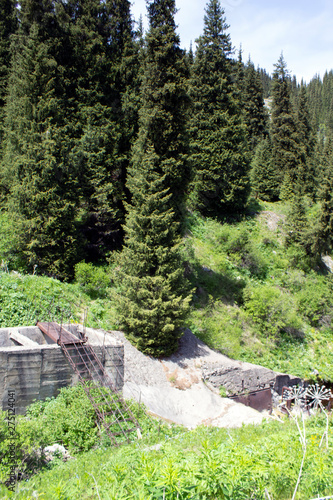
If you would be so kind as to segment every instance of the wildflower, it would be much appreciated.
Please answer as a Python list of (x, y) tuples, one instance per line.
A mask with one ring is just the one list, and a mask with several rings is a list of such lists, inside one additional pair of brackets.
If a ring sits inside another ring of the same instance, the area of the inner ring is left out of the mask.
[(324, 386), (320, 386), (317, 384), (308, 387), (306, 391), (307, 402), (308, 406), (314, 408), (312, 409), (317, 410), (319, 408), (323, 410), (323, 401), (327, 401), (331, 398), (333, 397), (331, 391)]
[(282, 397), (283, 401), (294, 401), (294, 405), (297, 407), (301, 408), (304, 406), (306, 399), (307, 391), (304, 387), (300, 386), (293, 386), (284, 390)]

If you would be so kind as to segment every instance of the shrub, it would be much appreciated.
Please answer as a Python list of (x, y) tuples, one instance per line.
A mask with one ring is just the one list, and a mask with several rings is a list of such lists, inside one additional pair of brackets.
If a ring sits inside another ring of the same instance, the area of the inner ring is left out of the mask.
[(111, 277), (108, 273), (107, 269), (103, 267), (99, 267), (95, 266), (91, 263), (87, 263), (83, 261), (75, 265), (75, 280), (86, 293), (92, 298), (102, 298), (106, 296), (107, 288), (110, 287), (112, 282)]
[(278, 336), (281, 331), (297, 331), (302, 329), (302, 323), (297, 315), (295, 302), (292, 296), (273, 286), (264, 284), (266, 285), (251, 286), (250, 284), (244, 291), (244, 305), (247, 312), (254, 322), (259, 326), (261, 333), (274, 337)]

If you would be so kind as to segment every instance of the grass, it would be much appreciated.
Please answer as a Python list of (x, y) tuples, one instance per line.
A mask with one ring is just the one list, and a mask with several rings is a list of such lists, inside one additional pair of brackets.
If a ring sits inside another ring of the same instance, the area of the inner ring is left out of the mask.
[(116, 329), (118, 325), (112, 295), (116, 292), (111, 288), (107, 288), (98, 297), (97, 292), (91, 293), (80, 282), (72, 283), (64, 283), (52, 278), (41, 276), (18, 273), (11, 273), (0, 271), (0, 328), (35, 324), (37, 320), (65, 322), (83, 322), (85, 311), (87, 312), (86, 325), (95, 328)]
[[(2, 499), (56, 499), (67, 500), (101, 498), (107, 500), (120, 500), (139, 499), (146, 500), (207, 499), (244, 500), (252, 498), (264, 500), (266, 488), (274, 500), (290, 499), (294, 490), (302, 458), (302, 450), (296, 425), (292, 420), (282, 422), (266, 421), (260, 426), (245, 426), (240, 429), (223, 429), (203, 427), (188, 431), (180, 427), (162, 424), (158, 433), (156, 424), (143, 426), (143, 439), (117, 448), (110, 448), (105, 444), (75, 455), (75, 459), (62, 463), (59, 459), (28, 481), (19, 482), (13, 494), (0, 485), (0, 494)], [(333, 488), (332, 468), (332, 421), (330, 420), (328, 449), (319, 446), (325, 427), (325, 419), (321, 414), (306, 422), (307, 453), (298, 493), (296, 499), (307, 499), (330, 494)]]
[[(24, 458), (37, 444), (65, 443), (75, 458), (67, 463), (56, 460), (30, 479), (19, 483), (13, 494), (0, 484), (0, 497), (4, 499), (33, 499), (83, 500), (94, 498), (125, 500), (223, 499), (227, 500), (264, 499), (266, 489), (273, 500), (286, 500), (292, 498), (303, 453), (294, 421), (266, 421), (260, 426), (248, 426), (234, 430), (201, 427), (190, 432), (176, 426), (160, 425), (144, 416), (142, 421), (143, 439), (117, 449), (111, 448), (96, 427), (89, 406), (76, 395), (72, 406), (64, 404), (64, 396), (32, 409), (28, 419), (18, 419), (19, 441)], [(285, 204), (256, 203), (252, 207), (252, 213), (239, 222), (206, 220), (195, 214), (190, 214), (184, 253), (195, 292), (188, 324), (194, 333), (212, 347), (234, 358), (249, 361), (306, 378), (313, 378), (313, 371), (317, 370), (321, 379), (333, 382), (332, 305), (333, 278), (320, 268), (312, 268), (296, 247), (284, 247), (283, 225), (269, 231), (264, 217), (252, 215), (269, 211), (283, 216), (288, 212)], [(76, 321), (81, 321), (84, 308), (88, 308), (88, 326), (101, 326), (107, 329), (117, 328), (117, 319), (113, 305), (116, 292), (112, 282), (112, 266), (102, 269), (81, 262), (76, 273), (76, 282), (68, 284), (47, 277), (0, 273), (0, 326), (9, 326), (31, 323), (51, 313), (58, 320), (64, 319), (64, 311)], [(332, 420), (330, 420), (329, 445), (327, 450), (319, 446), (326, 420), (320, 415), (306, 422), (307, 440), (307, 455), (296, 499), (308, 499), (332, 494)], [(6, 448), (6, 424), (2, 417), (0, 428), (0, 456)], [(79, 433), (80, 427), (74, 425), (78, 419), (88, 428), (87, 432)], [(314, 217), (316, 208), (310, 205), (307, 212)], [(51, 425), (56, 416), (57, 425)], [(49, 413), (51, 418), (42, 418)]]
[[(191, 280), (195, 290), (193, 305), (189, 319), (189, 328), (210, 346), (233, 358), (264, 365), (274, 370), (287, 372), (305, 378), (313, 379), (315, 369), (321, 378), (333, 382), (333, 345), (332, 341), (333, 295), (333, 279), (320, 268), (312, 269), (310, 264), (297, 247), (285, 248), (283, 234), (283, 217), (275, 230), (268, 229), (264, 216), (247, 216), (241, 221), (222, 224), (218, 221), (204, 219), (195, 214), (191, 214), (187, 245), (192, 251), (187, 254), (192, 271)], [(256, 212), (263, 213), (267, 210), (283, 216), (289, 211), (284, 203), (264, 203), (258, 205)], [(315, 213), (316, 207), (308, 205), (308, 213)]]

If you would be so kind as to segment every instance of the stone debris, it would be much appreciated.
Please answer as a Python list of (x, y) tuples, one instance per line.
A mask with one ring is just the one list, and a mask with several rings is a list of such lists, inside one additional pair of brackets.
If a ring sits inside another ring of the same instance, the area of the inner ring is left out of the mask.
[[(259, 424), (266, 415), (247, 406), (219, 396), (219, 385), (230, 384), (234, 392), (241, 392), (242, 388), (251, 387), (261, 388), (273, 382), (278, 374), (259, 366), (233, 360), (211, 349), (194, 335), (187, 328), (180, 340), (178, 351), (170, 357), (159, 360), (144, 355), (126, 340), (122, 332), (109, 332), (124, 343), (125, 368), (124, 379), (124, 396), (135, 399), (143, 403), (151, 413), (169, 421), (191, 428), (201, 425), (209, 425), (221, 427), (237, 427), (246, 424)], [(222, 377), (224, 384), (220, 384), (218, 377)]]

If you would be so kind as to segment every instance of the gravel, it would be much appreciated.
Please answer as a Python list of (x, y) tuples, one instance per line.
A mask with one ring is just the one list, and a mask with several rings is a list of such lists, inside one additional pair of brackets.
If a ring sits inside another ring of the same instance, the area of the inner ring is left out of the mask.
[(170, 357), (159, 360), (145, 355), (139, 351), (125, 338), (123, 333), (118, 331), (109, 332), (112, 336), (124, 343), (125, 361), (124, 386), (124, 396), (144, 403), (150, 412), (168, 421), (184, 425), (191, 428), (201, 424), (222, 427), (236, 427), (248, 423), (260, 423), (265, 416), (253, 409), (225, 398), (220, 397), (217, 391), (203, 382), (202, 372), (205, 367), (219, 366), (234, 367), (252, 365), (232, 360), (208, 347), (187, 329), (180, 340), (178, 351)]

